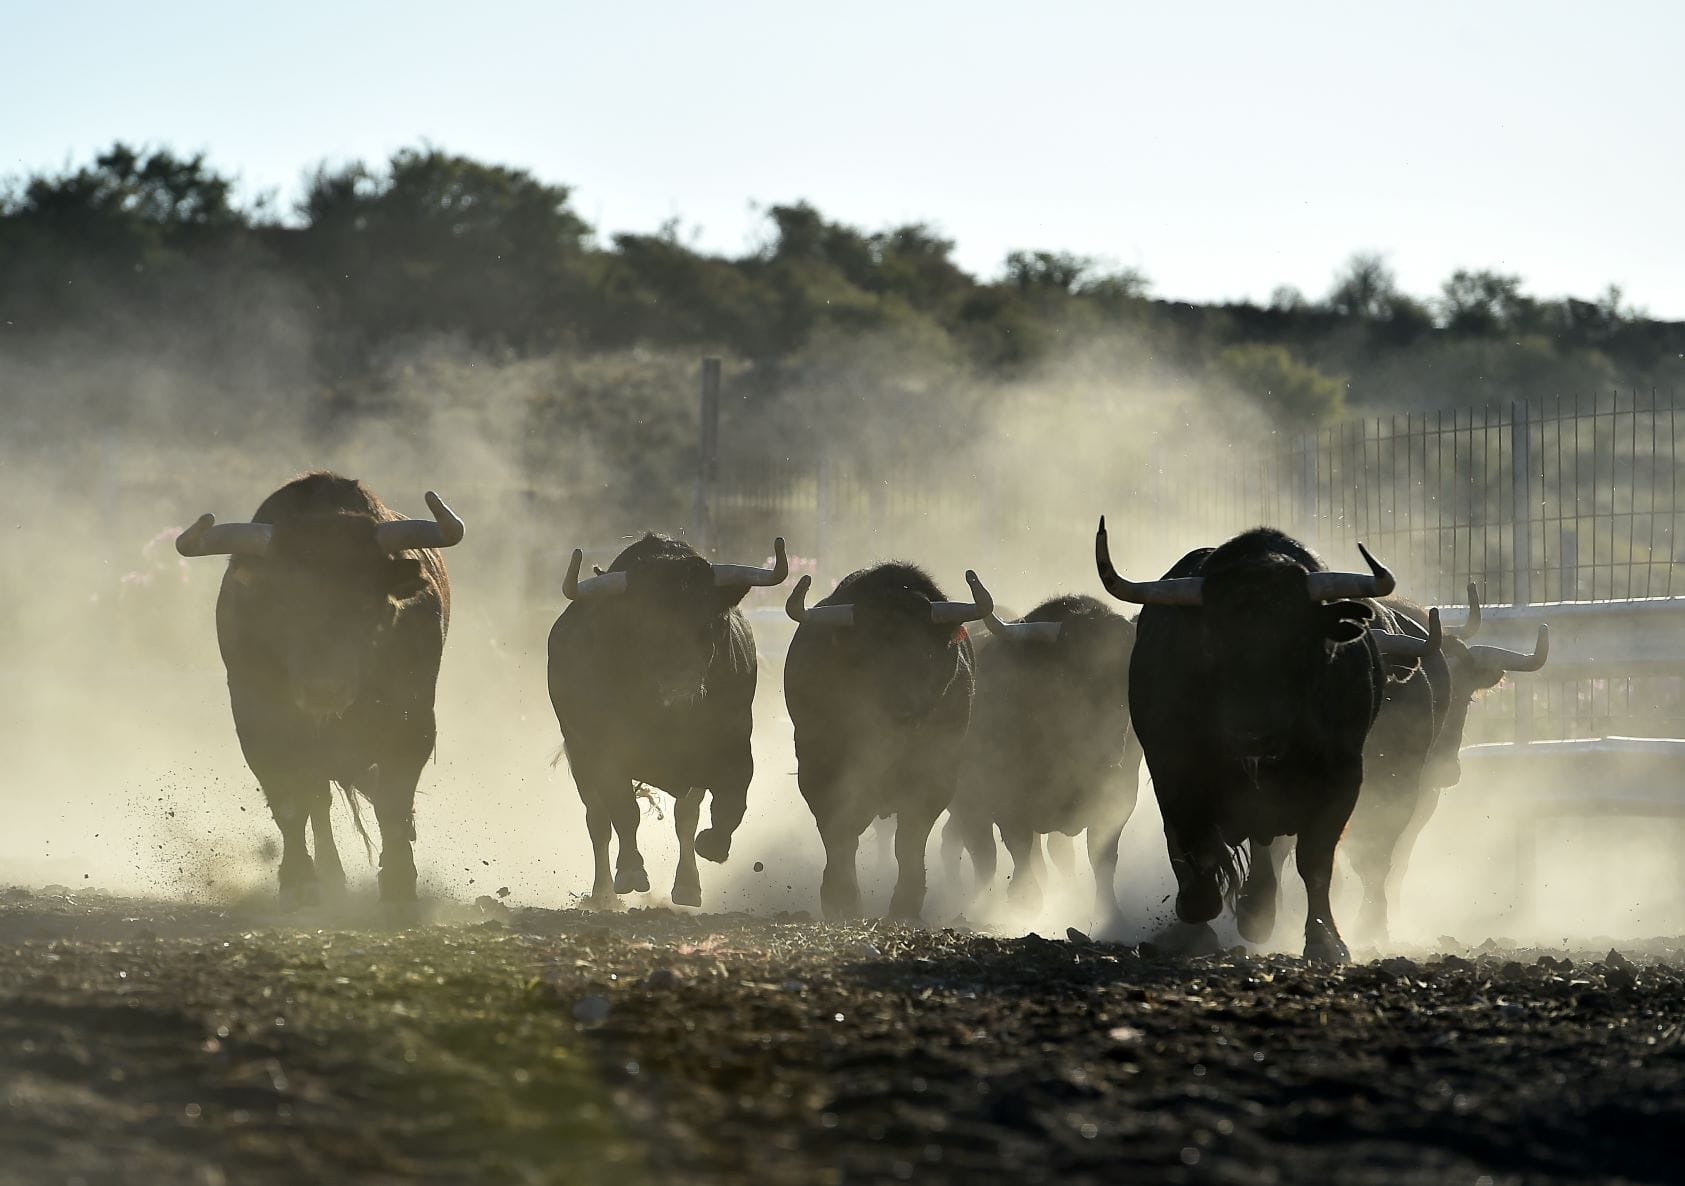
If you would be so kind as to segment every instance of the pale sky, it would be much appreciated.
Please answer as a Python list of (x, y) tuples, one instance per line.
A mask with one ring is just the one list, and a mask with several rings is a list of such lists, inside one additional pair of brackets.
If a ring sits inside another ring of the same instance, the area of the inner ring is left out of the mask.
[(573, 187), (576, 209), (602, 233), (652, 230), (676, 216), (699, 248), (738, 255), (765, 236), (764, 206), (806, 198), (830, 218), (869, 229), (925, 220), (956, 241), (961, 266), (988, 278), (1012, 248), (1068, 250), (1146, 272), (1157, 296), (1203, 302), (1266, 297), (1280, 283), (1319, 297), (1354, 250), (1382, 251), (1408, 292), (1429, 297), (1457, 266), (1518, 272), (1532, 294), (1594, 296), (1614, 282), (1653, 316), (1685, 321), (1685, 6), (1677, 3), (1145, 4), (1105, 3), (739, 3), (299, 3), (264, 6), (0, 1), (0, 173), (11, 175), (85, 162), (115, 139), (198, 152), (241, 179), (243, 197), (274, 189), (289, 206), (305, 169), (322, 160), (376, 162), (421, 141)]

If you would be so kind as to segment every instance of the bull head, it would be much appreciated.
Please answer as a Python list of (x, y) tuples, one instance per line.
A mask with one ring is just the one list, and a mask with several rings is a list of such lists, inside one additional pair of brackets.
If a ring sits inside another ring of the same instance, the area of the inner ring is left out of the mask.
[[(1120, 600), (1143, 605), (1198, 606), (1202, 604), (1203, 577), (1170, 578), (1146, 582), (1131, 582), (1117, 573), (1110, 559), (1104, 516), (1100, 520), (1095, 543), (1096, 566), (1102, 583), (1111, 595)], [(1389, 569), (1377, 562), (1362, 543), (1357, 546), (1370, 569), (1369, 575), (1350, 572), (1309, 572), (1305, 578), (1311, 601), (1322, 602), (1386, 596), (1396, 587), (1396, 581)]]
[[(177, 553), (185, 557), (224, 555), (258, 558), (267, 554), (274, 530), (271, 524), (244, 522), (216, 524), (213, 514), (206, 513), (176, 538)], [(452, 547), (461, 541), (465, 532), (464, 522), (432, 491), (427, 491), (424, 498), (434, 518), (433, 522), (406, 519), (378, 524), (375, 529), (376, 546), (385, 554), (394, 554), (409, 550)]]
[[(930, 619), (933, 624), (956, 625), (984, 619), (993, 613), (993, 599), (974, 571), (968, 570), (964, 576), (974, 596), (973, 603), (938, 601), (930, 603)], [(803, 575), (785, 604), (787, 615), (798, 623), (845, 627), (855, 625), (854, 606), (846, 603), (807, 608), (804, 601), (812, 583), (811, 575)]]
[[(771, 587), (782, 583), (788, 576), (788, 561), (783, 536), (774, 539), (774, 565), (770, 569), (757, 566), (732, 564), (710, 564), (716, 587)], [(580, 549), (574, 549), (563, 584), (563, 593), (571, 602), (625, 593), (629, 574), (623, 570), (604, 573), (582, 580), (578, 579), (584, 555)]]

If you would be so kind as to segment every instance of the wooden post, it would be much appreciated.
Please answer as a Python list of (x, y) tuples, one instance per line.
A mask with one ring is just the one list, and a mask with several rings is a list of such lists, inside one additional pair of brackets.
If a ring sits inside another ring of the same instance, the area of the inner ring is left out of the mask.
[(717, 542), (715, 538), (714, 498), (718, 464), (718, 435), (721, 364), (719, 358), (704, 358), (701, 369), (701, 385), (698, 463), (693, 525), (694, 545), (699, 553), (710, 559), (714, 558)]

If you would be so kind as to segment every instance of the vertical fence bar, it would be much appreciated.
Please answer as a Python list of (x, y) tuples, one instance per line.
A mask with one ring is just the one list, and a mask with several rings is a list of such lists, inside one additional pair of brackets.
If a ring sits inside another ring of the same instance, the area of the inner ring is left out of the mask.
[(1529, 407), (1524, 401), (1511, 405), (1512, 517), (1512, 565), (1514, 572), (1516, 605), (1532, 605), (1532, 543), (1531, 539), (1532, 511), (1530, 492), (1531, 464)]
[(719, 417), (721, 363), (718, 358), (704, 358), (701, 369), (698, 464), (693, 524), (696, 551), (711, 559), (715, 553), (714, 499), (718, 473)]

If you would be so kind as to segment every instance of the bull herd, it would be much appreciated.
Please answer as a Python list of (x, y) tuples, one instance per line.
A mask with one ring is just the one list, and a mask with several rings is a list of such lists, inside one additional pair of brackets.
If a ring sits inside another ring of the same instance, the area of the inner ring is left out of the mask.
[[(1544, 626), (1532, 655), (1469, 643), (1480, 622), (1472, 585), (1466, 626), (1444, 629), (1437, 613), (1394, 595), (1394, 576), (1360, 546), (1368, 572), (1332, 572), (1289, 535), (1262, 527), (1187, 554), (1161, 580), (1134, 582), (1114, 571), (1103, 518), (1094, 542), (1098, 576), (1111, 597), (1142, 607), (1133, 622), (1091, 596), (1056, 596), (1017, 620), (1004, 620), (977, 574), (967, 572), (968, 600), (951, 600), (919, 566), (890, 562), (854, 572), (810, 606), (811, 577), (800, 578), (785, 606), (797, 626), (785, 660), (785, 699), (794, 728), (798, 783), (825, 846), (821, 901), (828, 918), (858, 916), (857, 846), (873, 821), (893, 816), (897, 875), (889, 914), (917, 919), (926, 897), (926, 841), (945, 810), (942, 851), (956, 879), (961, 849), (971, 853), (973, 894), (994, 881), (997, 830), (1013, 861), (1012, 896), (1029, 903), (1038, 896), (1042, 837), (1086, 835), (1102, 935), (1122, 926), (1114, 885), (1120, 834), (1135, 805), (1140, 759), (1151, 773), (1178, 893), (1167, 941), (1192, 949), (1212, 943), (1211, 921), (1228, 905), (1244, 938), (1262, 944), (1274, 933), (1279, 870), (1290, 850), (1306, 890), (1305, 955), (1348, 959), (1328, 901), (1336, 845), (1342, 843), (1365, 891), (1359, 925), (1368, 938), (1386, 936), (1388, 890), (1443, 788), (1458, 781), (1457, 754), (1471, 697), (1512, 671), (1538, 670), (1548, 653)], [(416, 897), (414, 794), (435, 740), (434, 693), (451, 605), (442, 549), (461, 542), (464, 525), (433, 492), (425, 495), (432, 521), (403, 519), (358, 481), (316, 471), (275, 490), (247, 523), (219, 523), (205, 514), (176, 540), (183, 556), (229, 555), (215, 611), (237, 736), (283, 836), (279, 881), (283, 904), (306, 902), (345, 883), (330, 823), (331, 787), (340, 787), (362, 831), (361, 797), (378, 823), (380, 897), (401, 910)], [(648, 534), (589, 576), (575, 550), (563, 587), (569, 603), (549, 633), (548, 686), (594, 850), (593, 904), (651, 888), (637, 840), (642, 786), (672, 793), (679, 854), (672, 901), (702, 904), (698, 858), (723, 863), (747, 808), (757, 659), (750, 624), (738, 605), (752, 587), (782, 585), (789, 570), (781, 538), (771, 567), (711, 563), (683, 542)]]

